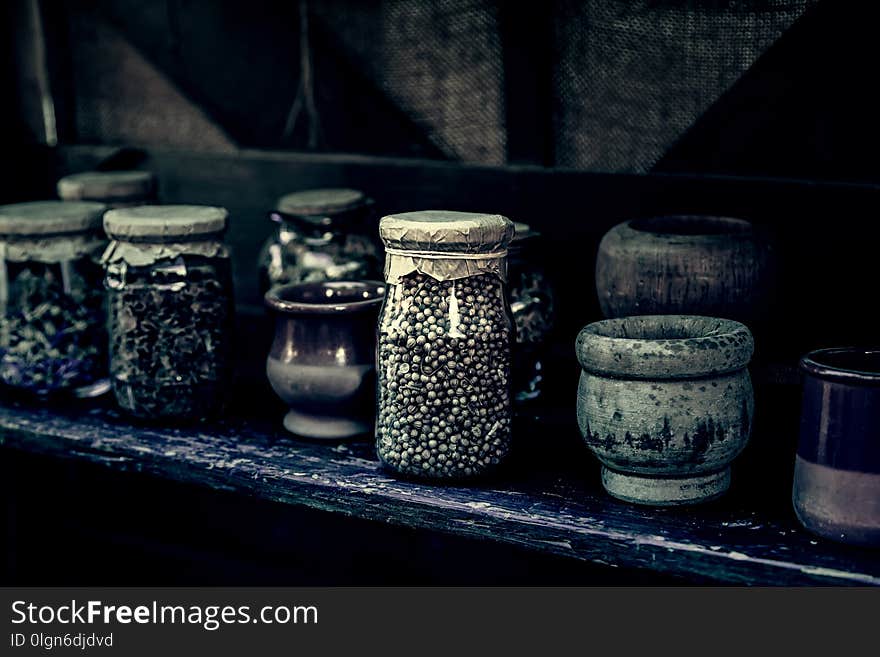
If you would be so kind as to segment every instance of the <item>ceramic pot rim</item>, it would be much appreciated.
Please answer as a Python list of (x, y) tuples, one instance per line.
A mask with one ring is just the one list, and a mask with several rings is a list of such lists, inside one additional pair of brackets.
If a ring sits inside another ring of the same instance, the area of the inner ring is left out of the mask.
[(803, 356), (800, 362), (801, 369), (808, 374), (824, 380), (829, 380), (852, 384), (871, 385), (880, 385), (880, 368), (873, 371), (828, 364), (827, 359), (838, 355), (855, 356), (872, 356), (880, 364), (880, 347), (838, 347), (820, 349), (812, 351)]
[[(750, 236), (754, 231), (754, 224), (744, 219), (719, 215), (699, 214), (670, 214), (630, 219), (622, 224), (628, 230), (638, 234), (651, 235), (665, 239), (673, 238), (710, 239), (724, 238), (728, 239), (740, 236)], [(683, 231), (670, 230), (669, 226), (676, 223), (693, 226), (693, 230)], [(700, 225), (713, 227), (713, 229), (699, 230)], [(652, 228), (650, 224), (656, 224), (656, 228)]]
[[(341, 315), (370, 310), (378, 307), (383, 302), (387, 285), (383, 282), (366, 280), (367, 281), (329, 281), (289, 284), (272, 288), (264, 295), (264, 302), (271, 309), (282, 314), (306, 314)], [(294, 295), (298, 292), (338, 289), (342, 287), (357, 288), (370, 297), (357, 300), (341, 301), (333, 301), (331, 297), (317, 296), (321, 301), (292, 300), (285, 297)]]
[[(749, 362), (754, 350), (753, 336), (744, 324), (732, 320), (695, 315), (640, 315), (595, 322), (584, 327), (578, 336), (576, 344), (577, 357), (584, 370), (600, 375), (626, 379), (674, 379), (697, 378), (733, 372), (743, 369)], [(650, 337), (664, 334), (673, 334), (669, 337)]]

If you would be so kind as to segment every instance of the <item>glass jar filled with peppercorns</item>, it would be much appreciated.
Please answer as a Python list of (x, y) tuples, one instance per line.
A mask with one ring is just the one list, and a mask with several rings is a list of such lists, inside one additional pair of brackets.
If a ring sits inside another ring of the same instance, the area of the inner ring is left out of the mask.
[(104, 255), (105, 285), (108, 291), (111, 383), (118, 405), (130, 414), (144, 419), (173, 418), (200, 420), (218, 415), (224, 405), (230, 370), (233, 297), (230, 255), (221, 238), (227, 224), (227, 210), (213, 206), (157, 205), (112, 210), (105, 215), (103, 227), (112, 241)]
[(514, 233), (513, 223), (503, 216), (449, 211), (422, 211), (387, 216), (380, 221), (380, 234), (386, 248), (385, 274), (388, 287), (379, 323), (377, 370), (378, 383), (377, 452), (383, 463), (400, 474), (439, 479), (470, 478), (487, 472), (499, 465), (510, 451), (512, 408), (510, 377), (511, 348), (516, 335), (505, 291), (507, 246)]
[(521, 408), (539, 398), (543, 389), (546, 342), (554, 323), (554, 294), (542, 265), (541, 235), (527, 224), (515, 223), (515, 233), (509, 247), (508, 266), (508, 291), (512, 313), (516, 327), (516, 343), (513, 350), (512, 382), (515, 400)]
[(100, 258), (107, 241), (101, 233), (101, 219), (106, 208), (103, 204), (87, 202), (40, 201), (0, 206), (0, 384), (44, 397), (61, 393), (70, 393), (78, 397), (96, 396), (108, 391), (104, 298)]
[(309, 282), (374, 280), (381, 276), (382, 267), (381, 248), (375, 237), (375, 222), (372, 201), (359, 190), (343, 188), (327, 188), (295, 192), (281, 197), (269, 218), (278, 225), (261, 250), (258, 261), (260, 287), (262, 293), (278, 285)]

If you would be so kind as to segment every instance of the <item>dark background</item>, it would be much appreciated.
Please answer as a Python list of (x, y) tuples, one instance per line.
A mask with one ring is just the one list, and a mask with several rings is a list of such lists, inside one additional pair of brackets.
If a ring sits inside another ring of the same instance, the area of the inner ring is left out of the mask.
[[(718, 213), (748, 218), (774, 233), (780, 276), (777, 303), (758, 334), (758, 363), (791, 372), (804, 350), (837, 344), (877, 342), (878, 150), (875, 34), (880, 10), (875, 3), (840, 0), (755, 2), (564, 0), (535, 3), (483, 0), (361, 0), (206, 2), (191, 0), (14, 0), (0, 4), (0, 203), (52, 197), (58, 176), (95, 167), (139, 166), (158, 172), (161, 201), (217, 204), (230, 208), (238, 305), (247, 339), (242, 376), (255, 376), (257, 395), (266, 393), (260, 372), (267, 333), (256, 286), (255, 257), (270, 228), (265, 213), (282, 193), (317, 186), (355, 186), (374, 196), (381, 212), (434, 208), (497, 212), (532, 224), (545, 235), (545, 264), (561, 300), (549, 376), (570, 424), (577, 369), (571, 351), (578, 328), (599, 317), (593, 282), (593, 256), (602, 233), (622, 219), (666, 212)], [(125, 473), (121, 474), (2, 451), (8, 554), (3, 580), (16, 583), (237, 583), (598, 582), (612, 577), (594, 567), (578, 567), (504, 548), (259, 503)], [(755, 452), (778, 477), (767, 488), (788, 490), (794, 434), (783, 433)], [(613, 582), (654, 581), (652, 574), (615, 573)], [(786, 406), (787, 428), (797, 421), (796, 406)], [(578, 446), (576, 431), (566, 425), (569, 447)]]
[(223, 152), (240, 148), (285, 149), (415, 157), (496, 165), (523, 163), (606, 172), (690, 172), (875, 182), (877, 95), (873, 91), (877, 10), (875, 3), (840, 0), (687, 1), (683, 0), (554, 0), (535, 4), (494, 0), (364, 0), (197, 2), (190, 0), (71, 0), (61, 1), (15, 0), (3, 4), (5, 91), (4, 138), (14, 142), (45, 142), (43, 100), (53, 106), (59, 143), (119, 144)]

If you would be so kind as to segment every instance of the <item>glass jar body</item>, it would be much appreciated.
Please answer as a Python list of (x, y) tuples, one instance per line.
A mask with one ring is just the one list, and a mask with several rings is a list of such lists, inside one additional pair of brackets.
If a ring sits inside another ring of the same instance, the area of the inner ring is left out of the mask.
[(14, 240), (0, 243), (0, 382), (17, 389), (40, 395), (67, 393), (85, 397), (98, 395), (107, 390), (107, 355), (104, 296), (101, 280), (102, 272), (99, 260), (105, 242), (94, 237), (65, 235), (34, 240)]
[(353, 281), (382, 279), (381, 249), (373, 238), (355, 228), (356, 223), (352, 220), (317, 224), (277, 213), (272, 214), (279, 224), (261, 249), (258, 264), (261, 292), (265, 293), (269, 288), (290, 283), (318, 282), (344, 280)]
[(544, 375), (544, 361), (546, 357), (547, 340), (555, 319), (555, 304), (553, 290), (540, 261), (540, 254), (532, 237), (519, 244), (515, 243), (510, 246), (508, 258), (508, 287), (510, 303), (516, 329), (516, 340), (513, 350), (512, 382), (516, 403), (525, 404), (540, 398), (543, 391)]
[(384, 464), (402, 474), (436, 479), (455, 479), (479, 476), (497, 467), (510, 451), (512, 406), (510, 383), (510, 366), (513, 326), (502, 280), (493, 274), (482, 274), (444, 282), (415, 271), (402, 277), (398, 283), (389, 285), (379, 320), (377, 371), (378, 384), (377, 453)]
[(123, 261), (107, 263), (105, 282), (108, 291), (110, 348), (110, 380), (118, 405), (130, 414), (146, 419), (169, 417), (198, 420), (217, 416), (223, 409), (229, 380), (233, 313), (232, 279), (229, 257), (182, 254), (142, 266), (133, 266)]

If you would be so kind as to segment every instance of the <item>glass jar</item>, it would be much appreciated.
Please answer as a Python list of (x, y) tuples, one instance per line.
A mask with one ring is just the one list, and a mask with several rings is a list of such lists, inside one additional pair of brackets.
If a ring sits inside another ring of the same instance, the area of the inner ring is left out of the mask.
[(63, 200), (81, 200), (98, 201), (112, 208), (135, 206), (155, 202), (157, 194), (156, 178), (152, 172), (139, 170), (128, 171), (90, 171), (69, 175), (60, 179), (57, 184), (57, 194)]
[(40, 395), (64, 392), (85, 397), (101, 394), (108, 389), (106, 374), (106, 341), (100, 256), (106, 242), (99, 231), (105, 207), (99, 203), (43, 201), (0, 206), (0, 382), (8, 386)]
[(513, 224), (502, 216), (457, 212), (427, 211), (391, 215), (380, 220), (380, 234), (386, 246), (386, 279), (388, 287), (379, 322), (377, 370), (378, 385), (377, 452), (384, 465), (402, 474), (439, 479), (474, 478), (498, 466), (510, 450), (512, 405), (510, 381), (510, 363), (514, 329), (505, 291), (506, 248), (513, 234)]
[(546, 342), (554, 321), (554, 295), (542, 265), (540, 234), (526, 224), (515, 222), (515, 235), (509, 246), (508, 267), (508, 293), (516, 330), (516, 342), (513, 349), (512, 377), (515, 400), (519, 403), (527, 403), (540, 397), (543, 388)]
[(200, 420), (219, 415), (223, 407), (229, 380), (233, 309), (233, 295), (230, 255), (221, 238), (228, 220), (225, 208), (181, 205), (163, 206), (156, 205), (112, 210), (105, 215), (104, 227), (112, 241), (105, 254), (105, 285), (108, 291), (111, 383), (118, 405), (128, 413), (145, 419), (172, 418)]
[(258, 263), (261, 293), (265, 293), (269, 288), (282, 284), (342, 280), (346, 281), (373, 280), (381, 277), (382, 267), (381, 248), (376, 241), (371, 200), (358, 190), (340, 188), (336, 189), (318, 189), (292, 193), (282, 197), (270, 217), (278, 226), (262, 248)]

